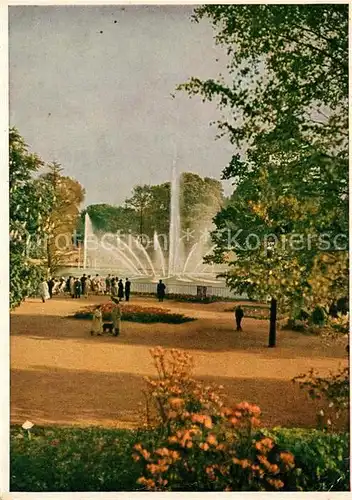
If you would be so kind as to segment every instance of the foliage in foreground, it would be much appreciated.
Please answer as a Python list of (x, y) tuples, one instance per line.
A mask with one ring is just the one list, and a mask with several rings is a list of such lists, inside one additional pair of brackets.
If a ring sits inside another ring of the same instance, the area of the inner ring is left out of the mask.
[[(19, 426), (13, 426), (11, 430), (10, 479), (10, 491), (17, 491), (132, 491), (143, 490), (144, 486), (136, 482), (142, 473), (142, 463), (134, 461), (131, 456), (135, 445), (142, 442), (145, 447), (157, 446), (160, 441), (160, 433), (156, 431), (141, 431), (114, 429), (65, 427), (34, 427), (31, 440)], [(348, 477), (349, 435), (345, 434), (329, 434), (324, 432), (304, 429), (278, 429), (259, 431), (277, 442), (278, 446), (294, 455), (297, 467), (302, 471), (299, 481), (305, 491), (345, 491), (349, 490)], [(205, 491), (205, 485), (200, 482), (196, 486), (190, 485), (194, 491)]]
[(350, 390), (349, 367), (344, 367), (335, 372), (331, 372), (329, 376), (321, 377), (316, 371), (312, 369), (306, 374), (299, 375), (292, 380), (298, 383), (302, 389), (307, 390), (309, 395), (313, 399), (329, 401), (328, 408), (321, 408), (319, 415), (319, 423), (322, 428), (334, 429), (335, 426), (342, 425), (347, 428), (349, 424)]
[[(158, 308), (154, 307), (145, 307), (134, 305), (121, 304), (122, 320), (127, 321), (143, 323), (162, 323), (179, 324), (192, 321), (195, 319), (184, 315), (183, 314), (171, 313), (169, 309)], [(102, 307), (104, 321), (111, 321), (111, 315), (112, 303), (106, 303), (104, 304), (96, 305), (87, 307), (75, 313), (73, 318), (78, 319), (92, 320), (94, 311), (98, 306)]]
[[(146, 397), (146, 426), (152, 429), (156, 426), (161, 430), (158, 441), (149, 446), (142, 442), (135, 446), (134, 460), (143, 465), (143, 473), (137, 481), (150, 491), (192, 491), (196, 487), (208, 491), (298, 491), (308, 489), (310, 484), (293, 453), (272, 435), (268, 435), (260, 429), (260, 410), (258, 406), (245, 402), (229, 407), (225, 406), (222, 386), (211, 385), (207, 386), (191, 377), (193, 361), (189, 354), (174, 349), (169, 351), (157, 347), (151, 351), (158, 374), (157, 379), (147, 378)], [(326, 479), (330, 489), (334, 487), (333, 481), (341, 482), (341, 476), (332, 478), (327, 474)], [(328, 464), (334, 471), (335, 463), (326, 457)], [(339, 453), (338, 459), (342, 461), (347, 457)], [(322, 476), (318, 466), (315, 477)]]
[(37, 291), (40, 283), (45, 275), (45, 269), (32, 261), (28, 252), (29, 242), (43, 238), (47, 228), (46, 224), (54, 194), (50, 186), (41, 179), (36, 179), (35, 175), (43, 168), (43, 162), (37, 155), (29, 153), (28, 147), (16, 129), (12, 128), (9, 135), (9, 193), (10, 197), (9, 214), (10, 248), (10, 309), (18, 306), (24, 298)]

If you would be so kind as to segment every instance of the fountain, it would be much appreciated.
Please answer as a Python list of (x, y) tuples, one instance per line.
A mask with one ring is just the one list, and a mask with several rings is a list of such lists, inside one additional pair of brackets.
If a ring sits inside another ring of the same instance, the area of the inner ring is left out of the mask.
[(95, 234), (93, 225), (88, 214), (85, 215), (84, 258), (84, 269), (88, 270), (94, 267), (102, 271), (109, 270), (120, 275), (128, 275), (132, 278), (147, 278), (152, 281), (156, 281), (161, 278), (173, 279), (190, 282), (199, 281), (216, 283), (215, 277), (216, 273), (212, 265), (203, 264), (203, 257), (212, 251), (207, 242), (200, 240), (193, 245), (187, 255), (181, 233), (180, 208), (180, 184), (175, 159), (172, 166), (170, 210), (169, 241), (167, 256), (161, 247), (158, 234), (154, 231), (153, 240), (153, 252), (148, 252), (139, 239), (131, 234), (128, 235), (128, 241), (124, 241), (122, 235), (107, 235), (99, 236)]

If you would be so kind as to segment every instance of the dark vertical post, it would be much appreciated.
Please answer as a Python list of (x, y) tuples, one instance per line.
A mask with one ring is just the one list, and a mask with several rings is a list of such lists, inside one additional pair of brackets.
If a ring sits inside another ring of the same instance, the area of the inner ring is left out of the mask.
[(273, 298), (271, 299), (270, 310), (270, 320), (269, 339), (269, 343), (268, 347), (275, 347), (276, 345), (276, 329), (277, 309), (277, 300)]

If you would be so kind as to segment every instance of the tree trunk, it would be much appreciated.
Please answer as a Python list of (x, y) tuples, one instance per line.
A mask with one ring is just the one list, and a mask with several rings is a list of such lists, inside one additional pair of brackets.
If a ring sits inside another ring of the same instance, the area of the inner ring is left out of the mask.
[(269, 343), (268, 347), (275, 347), (276, 345), (276, 330), (277, 310), (277, 300), (273, 298), (271, 299), (270, 310), (270, 318), (269, 339)]

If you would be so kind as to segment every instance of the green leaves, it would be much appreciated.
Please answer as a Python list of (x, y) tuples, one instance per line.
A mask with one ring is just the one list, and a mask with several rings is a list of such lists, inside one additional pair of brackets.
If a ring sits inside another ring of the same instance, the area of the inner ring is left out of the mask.
[[(45, 237), (45, 223), (50, 211), (53, 198), (53, 192), (50, 186), (41, 179), (33, 177), (42, 168), (43, 163), (37, 155), (29, 153), (28, 147), (16, 129), (10, 129), (9, 146), (10, 207), (10, 219), (9, 223), (10, 239), (10, 307), (14, 308), (26, 297), (36, 292), (45, 274), (45, 269), (33, 259), (36, 248), (36, 243)], [(29, 247), (30, 241), (35, 248)]]
[(228, 263), (227, 284), (240, 292), (263, 298), (269, 296), (277, 298), (281, 307), (290, 311), (298, 306), (313, 310), (317, 304), (325, 308), (339, 297), (347, 295), (348, 180), (348, 76), (347, 69), (348, 47), (348, 11), (345, 5), (303, 5), (207, 5), (196, 8), (195, 17), (198, 21), (206, 17), (213, 24), (216, 42), (224, 48), (228, 56), (227, 75), (216, 79), (208, 78), (203, 81), (195, 76), (178, 87), (191, 95), (199, 95), (205, 100), (215, 100), (222, 116), (218, 122), (219, 136), (227, 135), (236, 150), (230, 163), (223, 171), (223, 179), (234, 179), (235, 189), (233, 195), (215, 219), (217, 229), (212, 235), (216, 248), (208, 261)]

